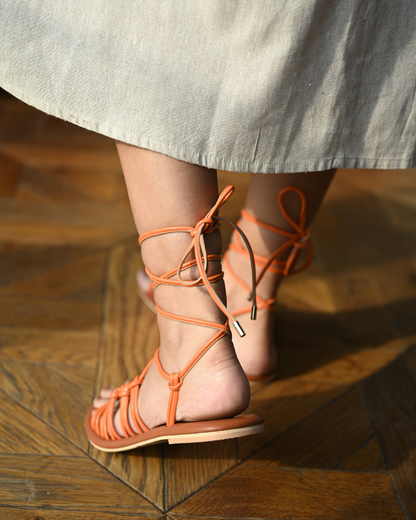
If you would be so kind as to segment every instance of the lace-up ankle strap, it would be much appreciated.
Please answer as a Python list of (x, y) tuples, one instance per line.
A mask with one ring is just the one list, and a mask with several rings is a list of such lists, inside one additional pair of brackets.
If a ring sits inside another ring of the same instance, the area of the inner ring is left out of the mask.
[[(223, 272), (209, 277), (207, 273), (209, 260), (221, 260), (220, 255), (207, 255), (205, 240), (205, 236), (220, 228), (220, 221), (228, 222), (239, 234), (245, 245), (245, 250), (250, 260), (252, 275), (252, 290), (253, 294), (252, 305), (252, 318), (255, 320), (257, 304), (255, 290), (255, 266), (254, 257), (249, 242), (239, 227), (227, 219), (219, 216), (216, 213), (232, 194), (235, 188), (231, 186), (227, 186), (220, 195), (216, 203), (202, 220), (197, 223), (195, 227), (187, 226), (178, 226), (158, 229), (142, 234), (139, 239), (140, 246), (146, 240), (153, 237), (173, 233), (188, 233), (192, 238), (191, 243), (181, 260), (177, 269), (160, 276), (156, 276), (146, 269), (146, 273), (154, 281), (152, 286), (154, 290), (160, 285), (170, 285), (184, 287), (194, 287), (204, 285), (215, 303), (231, 322), (240, 336), (245, 336), (244, 332), (240, 325), (221, 300), (212, 286), (214, 282), (223, 278)], [(212, 326), (212, 323), (179, 316), (164, 311), (156, 306), (158, 313), (166, 317), (180, 321), (197, 324), (203, 326)], [(196, 280), (186, 281), (182, 279), (182, 272), (195, 266), (198, 270), (199, 276)], [(187, 262), (188, 257), (193, 250), (195, 259)], [(176, 275), (176, 279), (171, 278)]]
[[(287, 241), (277, 249), (269, 258), (253, 253), (256, 266), (260, 267), (260, 271), (256, 278), (256, 287), (267, 271), (286, 276), (301, 272), (309, 266), (312, 260), (313, 254), (313, 249), (312, 242), (310, 238), (310, 230), (305, 226), (306, 222), (306, 198), (302, 190), (296, 187), (286, 187), (279, 193), (278, 200), (280, 209), (285, 219), (290, 223), (294, 230), (293, 232), (286, 231), (261, 221), (251, 215), (244, 209), (241, 212), (241, 217), (262, 228), (272, 232), (286, 237)], [(295, 192), (301, 198), (301, 209), (298, 223), (289, 214), (284, 204), (284, 196), (289, 192)], [(249, 254), (237, 235), (234, 242), (230, 242), (229, 250), (237, 252), (243, 256), (248, 258)], [(308, 255), (304, 264), (300, 267), (296, 269), (292, 269), (297, 259), (301, 249), (308, 247)], [(227, 254), (224, 259), (224, 261), (229, 271), (237, 282), (248, 291), (251, 289), (238, 277), (232, 269)], [(273, 297), (267, 301), (258, 296), (259, 308), (267, 308), (271, 310), (275, 300)], [(249, 308), (245, 308), (233, 313), (236, 317), (249, 311)], [(285, 260), (279, 260), (279, 257), (290, 249), (289, 257)], [(252, 296), (252, 292), (248, 292), (248, 299), (250, 300)]]

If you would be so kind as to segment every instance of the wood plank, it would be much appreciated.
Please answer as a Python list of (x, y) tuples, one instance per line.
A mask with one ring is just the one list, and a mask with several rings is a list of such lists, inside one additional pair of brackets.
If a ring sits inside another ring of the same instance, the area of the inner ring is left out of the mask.
[(101, 301), (104, 272), (107, 258), (107, 252), (103, 250), (96, 251), (84, 251), (82, 255), (78, 258), (64, 263), (58, 266), (52, 266), (46, 271), (44, 270), (23, 278), (17, 281), (6, 283), (0, 287), (0, 295), (16, 295), (35, 296), (40, 298), (75, 300), (79, 302), (92, 301), (94, 302)]
[(68, 329), (75, 328), (78, 330), (98, 330), (101, 320), (101, 306), (100, 302), (92, 302), (60, 301), (58, 305), (56, 301), (49, 299), (40, 299), (35, 296), (24, 296), (6, 295), (0, 294), (0, 327), (4, 326), (8, 327), (43, 328)]
[[(28, 509), (1, 507), (0, 505), (0, 512), (2, 520), (16, 520), (17, 517), (20, 520), (52, 520), (59, 519), (68, 520), (68, 510), (64, 509), (65, 510), (54, 509), (50, 510), (35, 508), (26, 508)], [(95, 512), (82, 510), (78, 511), (70, 510), (70, 520), (130, 520), (133, 518), (138, 518), (142, 520), (162, 520), (166, 517), (151, 516), (147, 513), (143, 514), (139, 513), (126, 514), (120, 513)]]
[(40, 273), (47, 273), (50, 269), (55, 269), (94, 253), (102, 250), (84, 246), (73, 246), (69, 245), (53, 246), (33, 245), (27, 246), (14, 243), (5, 243), (2, 248), (0, 255), (0, 286), (23, 280), (28, 277), (36, 276)]
[(51, 369), (57, 371), (61, 376), (66, 378), (70, 383), (78, 386), (83, 391), (88, 395), (93, 395), (94, 393), (96, 373), (96, 369), (92, 367), (77, 366), (73, 366), (64, 364), (54, 364), (48, 363), (47, 366)]
[(130, 237), (137, 237), (137, 232), (133, 220), (130, 209), (91, 201), (76, 202), (68, 204), (54, 204), (41, 201), (28, 201), (13, 199), (0, 199), (0, 240), (29, 244), (73, 244), (104, 245)]
[(346, 386), (315, 382), (304, 381), (298, 378), (286, 380), (278, 380), (258, 390), (253, 396), (247, 412), (261, 414), (266, 420), (264, 434), (245, 437), (238, 440), (238, 451), (240, 460), (244, 460), (286, 431), (345, 392), (348, 387)]
[(15, 198), (27, 201), (40, 201), (65, 204), (77, 201), (87, 201), (92, 199), (88, 197), (81, 192), (69, 183), (65, 182), (65, 178), (62, 174), (56, 178), (48, 172), (34, 167), (29, 166), (25, 168), (20, 180), (18, 187), (15, 192)]
[(2, 142), (0, 146), (4, 145), (6, 140), (21, 139), (32, 139), (43, 134), (47, 117), (45, 114), (14, 99), (8, 99), (6, 100), (1, 100), (2, 116), (0, 130), (0, 138)]
[(386, 466), (376, 438), (372, 437), (365, 445), (354, 453), (339, 465), (337, 469), (348, 471), (386, 471)]
[[(406, 208), (406, 216), (400, 217), (406, 207), (388, 203), (384, 195), (376, 198), (370, 194), (364, 194), (356, 185), (352, 177), (346, 174), (338, 177), (332, 188), (345, 198), (332, 209), (344, 218), (347, 233), (335, 241), (331, 247), (342, 247), (344, 254), (346, 247), (350, 250), (345, 257), (337, 252), (338, 270), (344, 266), (348, 269), (346, 261), (361, 261), (362, 269), (359, 263), (354, 265), (354, 276), (339, 296), (348, 305), (363, 305), (369, 299), (375, 303), (388, 304), (384, 318), (379, 321), (378, 330), (382, 332), (389, 322), (399, 337), (403, 337), (404, 347), (409, 345), (405, 339), (408, 330), (415, 332), (413, 317), (416, 311), (416, 284), (409, 284), (409, 279), (414, 271), (416, 256), (416, 237), (413, 226), (410, 230), (406, 222), (414, 220), (416, 205)], [(393, 312), (400, 309), (390, 304), (407, 300), (406, 312)], [(407, 245), (403, 242), (403, 237), (408, 237)], [(340, 238), (345, 242), (340, 245)]]
[(354, 387), (278, 437), (274, 442), (245, 461), (244, 465), (263, 467), (296, 467), (326, 469), (334, 469), (366, 443), (373, 435), (373, 431), (360, 398), (358, 390)]
[(1, 392), (0, 423), (0, 452), (12, 454), (38, 454), (55, 455), (77, 457), (86, 457), (83, 453), (54, 430), (7, 395)]
[(24, 504), (34, 508), (55, 509), (65, 510), (69, 516), (72, 511), (90, 511), (95, 513), (102, 512), (115, 515), (119, 513), (124, 513), (160, 516), (161, 512), (142, 497), (103, 468), (86, 457), (82, 459), (55, 456), (27, 455), (23, 457), (6, 455), (0, 455), (1, 469), (0, 479), (2, 492), (0, 499), (1, 506), (20, 507)]
[(12, 140), (8, 135), (0, 146), (0, 150), (2, 154), (26, 165), (31, 167), (43, 169), (57, 169), (63, 166), (66, 169), (72, 169), (111, 170), (115, 169), (119, 171), (120, 165), (119, 159), (112, 141), (108, 141), (108, 146), (104, 147), (92, 147), (90, 143), (82, 143), (79, 139), (76, 148), (73, 142), (68, 141), (64, 138), (51, 139), (51, 136), (26, 139), (19, 138)]
[(166, 473), (170, 477), (166, 479), (166, 509), (170, 509), (222, 475), (236, 465), (238, 460), (237, 446), (234, 440), (227, 441), (173, 446), (168, 446), (164, 452)]
[[(131, 243), (115, 247), (110, 253), (106, 278), (103, 308), (103, 322), (95, 393), (98, 395), (100, 388), (112, 384), (119, 386), (128, 378), (133, 378), (145, 367), (158, 345), (158, 332), (155, 314), (147, 309), (137, 294), (135, 274), (140, 263), (139, 250), (136, 240)], [(163, 446), (154, 446), (123, 454), (107, 454), (90, 446), (90, 454), (135, 489), (163, 509), (165, 504), (163, 452)]]
[(250, 519), (255, 518), (291, 519), (326, 520), (343, 520), (351, 518), (363, 520), (384, 520), (403, 519), (403, 515), (392, 489), (388, 475), (377, 473), (356, 473), (299, 469), (294, 470), (248, 467), (242, 466), (234, 469), (195, 495), (172, 510), (172, 514), (178, 519), (183, 516), (198, 518), (210, 517)]
[(19, 184), (14, 194), (17, 199), (61, 203), (68, 203), (76, 201), (95, 201), (108, 202), (125, 207), (129, 205), (127, 192), (121, 170), (85, 169), (81, 170), (62, 166), (55, 169), (42, 170), (32, 167), (26, 167), (20, 179)]
[(324, 313), (329, 314), (328, 319), (334, 319), (334, 315), (337, 309), (326, 277), (326, 273), (322, 263), (321, 254), (318, 247), (314, 246), (314, 257), (312, 262), (308, 269), (296, 275), (287, 277), (282, 284), (278, 291), (278, 300), (279, 308), (307, 312)]
[(99, 330), (92, 330), (82, 331), (58, 329), (27, 328), (19, 326), (15, 327), (0, 327), (0, 360), (11, 360), (43, 363), (48, 362), (69, 365), (81, 365), (94, 369), (96, 365), (99, 336)]
[[(82, 197), (86, 197), (93, 200), (111, 202), (118, 205), (120, 204), (124, 205), (129, 204), (127, 192), (125, 185), (124, 179), (120, 165), (111, 169), (97, 168), (93, 169), (89, 168), (77, 168), (53, 170), (49, 169), (48, 174), (52, 179), (76, 190)], [(114, 155), (117, 155), (116, 149), (114, 147)]]
[[(393, 301), (388, 298), (381, 283), (383, 270), (391, 276), (393, 266), (388, 265), (387, 260), (391, 262), (391, 254), (386, 253), (387, 249), (395, 249), (399, 255), (400, 246), (394, 238), (394, 233), (386, 219), (385, 214), (371, 196), (354, 191), (348, 191), (341, 179), (337, 177), (330, 189), (329, 195), (336, 193), (336, 200), (329, 198), (314, 222), (314, 235), (322, 254), (323, 265), (328, 274), (328, 282), (339, 312), (349, 313), (349, 327), (362, 337), (360, 343), (367, 342), (367, 347), (384, 343), (384, 338), (401, 338), (404, 348), (407, 344), (402, 338), (394, 309), (388, 306)], [(414, 292), (407, 290), (402, 293), (399, 301), (405, 298), (414, 298)], [(410, 270), (408, 262), (404, 258), (403, 275)], [(341, 200), (341, 195), (346, 198)]]
[(89, 445), (83, 427), (85, 415), (91, 404), (92, 396), (85, 393), (77, 386), (71, 383), (56, 371), (46, 366), (19, 362), (8, 361), (0, 363), (0, 386), (5, 392), (31, 411), (45, 422), (81, 448), (87, 450)]
[(331, 349), (327, 347), (314, 347), (310, 348), (306, 346), (294, 348), (289, 345), (280, 347), (280, 363), (279, 374), (283, 377), (299, 376), (306, 380), (344, 385), (362, 380), (394, 360), (399, 354), (396, 341), (391, 348), (376, 349), (366, 349), (354, 353), (349, 349)]
[(14, 194), (20, 175), (22, 169), (20, 164), (15, 161), (0, 154), (0, 169), (1, 173), (0, 178), (0, 197), (10, 197)]
[(402, 355), (395, 361), (376, 374), (364, 381), (360, 385), (364, 402), (377, 435), (378, 441), (385, 458), (399, 502), (408, 519), (416, 518), (416, 454), (415, 450), (416, 440), (416, 380), (405, 359)]
[(406, 356), (413, 370), (416, 377), (416, 347), (414, 347), (406, 353)]

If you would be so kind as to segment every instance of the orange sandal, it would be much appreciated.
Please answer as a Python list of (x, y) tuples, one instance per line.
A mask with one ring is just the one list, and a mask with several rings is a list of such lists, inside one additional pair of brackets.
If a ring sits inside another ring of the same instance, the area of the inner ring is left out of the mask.
[[(266, 271), (286, 276), (298, 273), (307, 268), (312, 261), (313, 249), (309, 229), (305, 227), (306, 219), (306, 197), (300, 189), (295, 187), (286, 187), (279, 194), (278, 200), (281, 211), (286, 220), (291, 224), (295, 231), (291, 233), (265, 223), (252, 216), (243, 209), (240, 216), (245, 219), (265, 229), (287, 237), (287, 241), (281, 246), (268, 258), (254, 254), (255, 265), (261, 269), (256, 279), (255, 286), (257, 287)], [(237, 234), (229, 245), (228, 249), (224, 256), (224, 264), (237, 283), (248, 292), (248, 301), (252, 296), (250, 289), (231, 268), (228, 256), (230, 250), (237, 252), (246, 258), (250, 258), (249, 251), (243, 246)], [(301, 200), (301, 210), (298, 224), (291, 218), (284, 205), (283, 200), (284, 195), (291, 191), (297, 193)], [(256, 375), (246, 374), (249, 381), (267, 382), (275, 378), (277, 367), (273, 366), (266, 374)], [(269, 312), (274, 312), (275, 297), (266, 300), (257, 295), (258, 310), (265, 309)], [(303, 266), (295, 270), (292, 269), (302, 248), (308, 246), (308, 256)], [(249, 306), (232, 312), (235, 317), (252, 311)], [(287, 260), (277, 260), (287, 249), (292, 249)]]
[[(240, 437), (264, 431), (264, 419), (257, 414), (241, 415), (226, 419), (192, 422), (175, 422), (180, 389), (186, 376), (209, 349), (227, 334), (231, 335), (228, 323), (229, 318), (240, 335), (244, 336), (244, 331), (219, 298), (210, 284), (223, 278), (223, 273), (207, 276), (208, 261), (221, 261), (220, 255), (207, 255), (205, 245), (204, 236), (219, 228), (217, 221), (222, 220), (230, 223), (241, 235), (246, 245), (246, 251), (250, 258), (253, 272), (253, 314), (255, 315), (256, 304), (254, 268), (254, 261), (250, 246), (242, 231), (230, 221), (215, 214), (235, 190), (233, 186), (228, 186), (221, 194), (216, 203), (206, 216), (194, 228), (182, 226), (159, 229), (143, 234), (139, 240), (140, 245), (145, 239), (170, 233), (189, 233), (193, 239), (178, 268), (158, 277), (146, 270), (147, 275), (153, 280), (152, 291), (162, 284), (171, 286), (192, 287), (204, 285), (213, 299), (227, 317), (225, 325), (175, 315), (156, 307), (157, 312), (167, 318), (182, 322), (211, 328), (218, 330), (211, 340), (207, 342), (181, 372), (167, 374), (161, 365), (158, 350), (141, 374), (128, 383), (114, 390), (111, 395), (110, 401), (98, 409), (91, 407), (86, 416), (85, 429), (90, 442), (101, 451), (118, 452), (167, 441), (171, 444), (213, 441)], [(161, 376), (167, 380), (170, 391), (166, 424), (149, 430), (142, 420), (137, 406), (140, 387), (150, 366), (154, 361)], [(200, 275), (197, 280), (183, 281), (180, 273), (196, 265)], [(113, 419), (118, 406), (120, 410), (120, 420), (124, 438), (115, 431)], [(193, 249), (196, 259), (186, 262), (186, 259)]]

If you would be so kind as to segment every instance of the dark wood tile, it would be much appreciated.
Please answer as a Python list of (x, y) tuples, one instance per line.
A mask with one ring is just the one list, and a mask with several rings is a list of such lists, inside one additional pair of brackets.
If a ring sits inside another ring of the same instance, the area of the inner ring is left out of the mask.
[(416, 377), (416, 347), (414, 347), (409, 351), (407, 352), (406, 356), (413, 370)]
[(287, 470), (271, 468), (237, 467), (195, 495), (172, 510), (172, 514), (178, 519), (183, 516), (198, 518), (212, 517), (249, 519), (256, 518), (278, 519), (339, 520), (353, 519), (368, 520), (403, 519), (403, 513), (392, 490), (389, 476), (378, 473), (361, 473), (309, 470)]
[[(24, 509), (16, 507), (12, 508), (4, 507), (0, 507), (0, 512), (2, 520), (16, 520), (17, 517), (20, 520), (53, 520), (57, 519), (68, 520), (69, 517), (72, 520), (132, 520), (134, 517), (142, 520), (163, 520), (164, 517), (150, 516), (150, 513), (133, 513), (131, 514), (115, 513), (87, 511), (81, 509), (77, 511), (64, 509), (53, 509), (49, 510), (45, 509), (31, 508)], [(82, 505), (77, 506), (82, 508)]]
[(386, 466), (375, 435), (362, 447), (359, 449), (339, 465), (337, 469), (348, 471), (386, 471)]
[(15, 161), (5, 156), (0, 153), (0, 197), (11, 197), (14, 193), (20, 176), (21, 170), (21, 165)]
[(44, 130), (47, 116), (38, 110), (23, 104), (14, 99), (1, 100), (2, 115), (1, 113), (0, 136), (0, 150), (9, 141), (25, 139), (34, 139), (42, 134)]
[(253, 466), (276, 467), (280, 466), (325, 469), (334, 469), (363, 446), (373, 435), (373, 431), (362, 403), (357, 388), (353, 388), (282, 434), (271, 444), (245, 461), (244, 465)]
[(416, 380), (404, 357), (400, 357), (382, 370), (361, 383), (361, 388), (364, 402), (373, 425), (383, 454), (392, 479), (393, 485), (399, 501), (409, 520), (416, 517), (416, 453), (415, 449), (416, 441)]
[(297, 378), (287, 380), (278, 380), (262, 388), (253, 395), (248, 412), (261, 414), (266, 420), (264, 434), (245, 437), (238, 439), (238, 451), (240, 460), (244, 460), (293, 426), (299, 423), (340, 395), (344, 393), (347, 387), (322, 383), (304, 381)]
[(120, 513), (139, 514), (153, 516), (160, 516), (160, 512), (146, 500), (103, 468), (86, 457), (82, 459), (55, 456), (29, 455), (22, 457), (1, 454), (0, 458), (2, 470), (0, 475), (1, 489), (0, 506), (7, 507), (20, 507), (24, 504), (29, 505), (34, 509), (57, 509), (66, 510), (67, 518), (71, 516), (71, 511), (79, 512), (104, 513), (116, 515)]

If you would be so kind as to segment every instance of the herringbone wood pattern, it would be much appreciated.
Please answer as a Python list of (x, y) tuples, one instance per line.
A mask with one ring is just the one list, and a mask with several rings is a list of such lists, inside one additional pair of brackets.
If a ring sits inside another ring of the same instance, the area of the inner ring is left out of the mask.
[[(108, 139), (47, 116), (13, 100), (0, 101), (0, 394), (0, 518), (85, 519), (169, 518), (290, 519), (416, 519), (416, 171), (339, 171), (314, 226), (315, 261), (309, 270), (284, 282), (279, 295), (276, 341), (280, 350), (280, 378), (271, 384), (255, 386), (250, 409), (266, 416), (266, 433), (236, 441), (180, 446), (160, 445), (123, 454), (104, 454), (90, 447), (83, 431), (84, 414), (101, 385), (118, 384), (140, 372), (158, 344), (155, 317), (137, 297), (134, 272), (142, 265), (136, 233), (114, 144)], [(220, 184), (234, 183), (238, 188), (222, 214), (236, 221), (249, 176), (220, 172)]]

